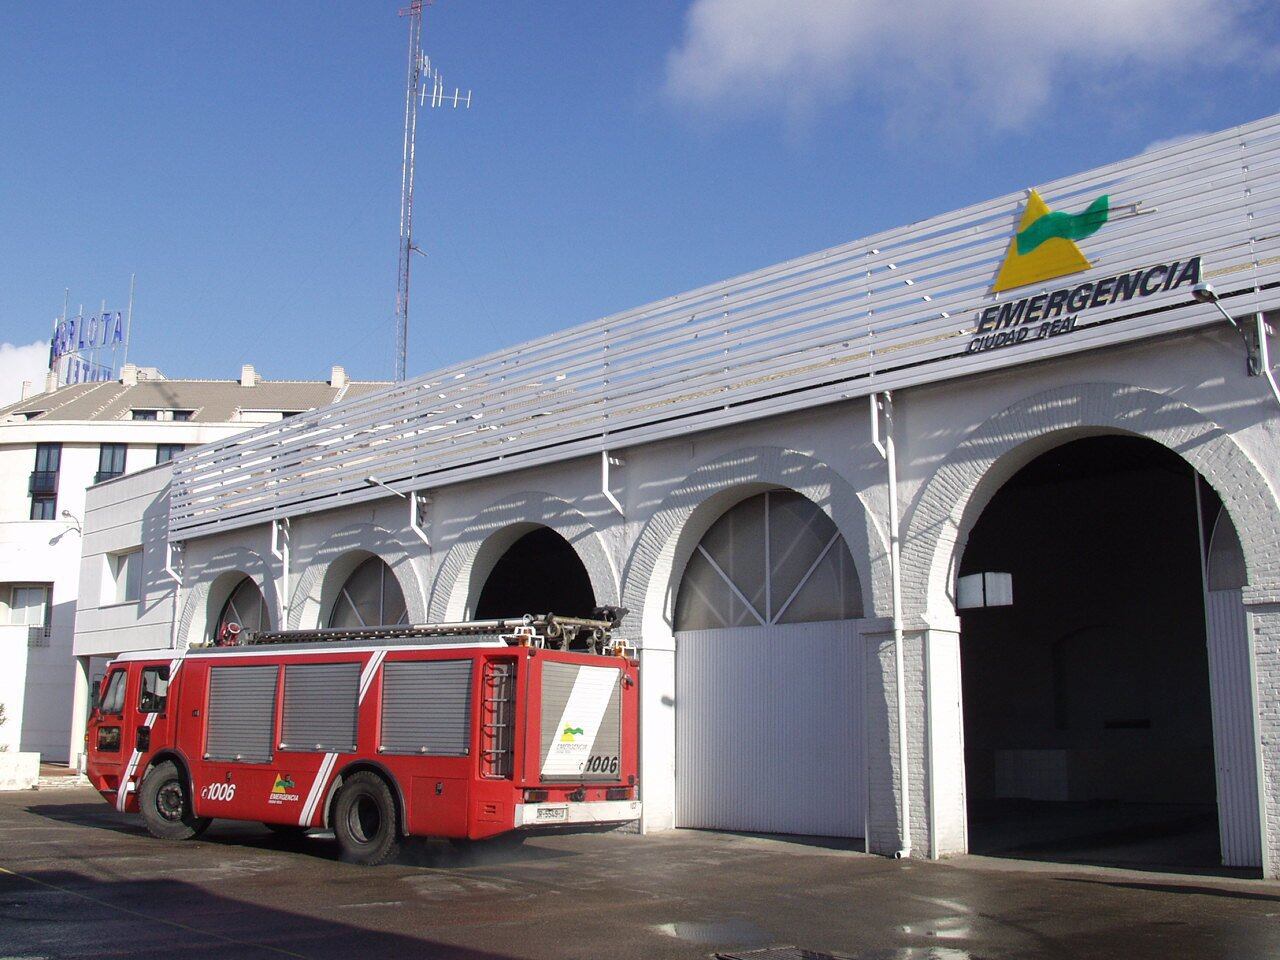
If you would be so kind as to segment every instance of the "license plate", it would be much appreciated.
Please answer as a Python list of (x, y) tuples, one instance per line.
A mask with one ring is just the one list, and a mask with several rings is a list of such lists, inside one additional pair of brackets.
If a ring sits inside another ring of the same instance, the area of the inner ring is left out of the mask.
[(535, 820), (538, 822), (546, 822), (563, 821), (567, 820), (568, 807), (560, 806), (558, 807), (540, 807), (536, 809)]

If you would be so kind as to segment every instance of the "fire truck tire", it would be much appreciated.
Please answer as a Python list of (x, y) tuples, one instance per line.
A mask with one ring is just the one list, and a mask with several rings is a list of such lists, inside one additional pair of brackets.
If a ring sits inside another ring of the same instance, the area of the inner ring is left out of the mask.
[(146, 829), (155, 837), (167, 840), (185, 840), (195, 838), (204, 832), (210, 824), (210, 818), (196, 817), (193, 812), (191, 800), (185, 779), (177, 765), (170, 760), (153, 766), (145, 776), (139, 790), (139, 804)]
[(332, 822), (344, 861), (367, 865), (376, 865), (393, 858), (399, 852), (400, 840), (395, 800), (386, 782), (379, 775), (363, 770), (344, 780), (335, 800)]

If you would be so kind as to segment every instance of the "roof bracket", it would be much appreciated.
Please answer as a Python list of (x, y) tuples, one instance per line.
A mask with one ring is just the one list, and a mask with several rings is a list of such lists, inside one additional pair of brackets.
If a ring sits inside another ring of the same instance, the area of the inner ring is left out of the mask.
[(414, 534), (431, 550), (431, 545), (429, 537), (424, 524), (424, 517), (429, 524), (429, 516), (432, 498), (429, 493), (422, 491), (413, 491), (409, 496), (409, 525)]
[(182, 575), (176, 570), (175, 561), (182, 557), (184, 549), (184, 542), (166, 541), (164, 571), (180, 589), (183, 582)]
[(625, 517), (625, 511), (622, 504), (613, 493), (610, 486), (610, 466), (625, 466), (625, 460), (620, 457), (612, 456), (608, 450), (601, 450), (601, 490), (604, 496), (620, 516)]
[(290, 519), (285, 517), (271, 520), (271, 554), (281, 563), (281, 573), (277, 590), (280, 619), (282, 626), (288, 622), (289, 606), (288, 597), (290, 566)]

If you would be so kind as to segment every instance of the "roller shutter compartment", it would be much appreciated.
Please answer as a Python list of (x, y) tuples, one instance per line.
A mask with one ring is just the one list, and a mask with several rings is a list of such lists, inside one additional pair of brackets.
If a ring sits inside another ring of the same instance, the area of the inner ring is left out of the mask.
[(210, 672), (206, 748), (205, 759), (246, 762), (268, 762), (272, 757), (278, 666), (212, 666)]
[(469, 752), (472, 685), (472, 660), (447, 660), (387, 662), (383, 664), (381, 753), (453, 756), (463, 756)]

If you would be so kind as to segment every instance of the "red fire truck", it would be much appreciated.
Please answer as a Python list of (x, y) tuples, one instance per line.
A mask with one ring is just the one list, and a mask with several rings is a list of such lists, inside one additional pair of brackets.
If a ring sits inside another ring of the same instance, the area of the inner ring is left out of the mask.
[[(280, 833), (331, 827), (347, 860), (374, 865), (393, 856), (403, 836), (427, 836), (474, 840), (572, 824), (622, 823), (637, 818), (638, 670), (633, 650), (609, 636), (617, 612), (601, 620), (542, 617), (439, 625), (245, 634), (232, 645), (195, 648), (168, 657), (151, 652), (121, 655), (108, 667), (87, 730), (88, 774), (96, 789), (121, 812), (140, 812), (150, 833), (166, 840), (195, 838), (216, 818), (257, 821)], [(586, 653), (567, 649), (572, 639), (589, 642)]]

